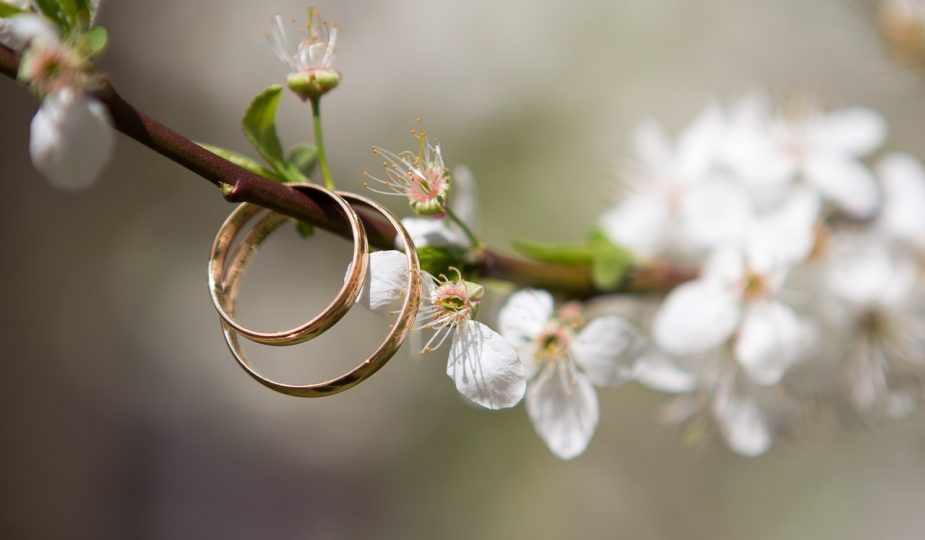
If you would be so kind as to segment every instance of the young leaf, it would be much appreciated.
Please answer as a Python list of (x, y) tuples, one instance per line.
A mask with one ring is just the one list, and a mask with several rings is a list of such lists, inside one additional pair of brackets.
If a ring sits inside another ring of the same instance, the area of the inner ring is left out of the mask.
[(202, 143), (198, 143), (199, 145), (213, 153), (251, 172), (265, 177), (284, 184), (288, 180), (276, 172), (265, 167), (251, 158), (243, 154), (230, 150), (215, 146)]
[(277, 134), (275, 123), (276, 112), (283, 88), (278, 85), (273, 85), (256, 96), (248, 108), (242, 120), (242, 125), (245, 136), (263, 158), (281, 175), (289, 181), (301, 182), (306, 180), (299, 171), (292, 166), (285, 160), (281, 143)]
[(571, 265), (585, 265), (590, 263), (592, 259), (592, 252), (588, 246), (580, 245), (565, 245), (543, 244), (518, 240), (513, 241), (514, 247), (522, 254), (532, 259), (543, 262)]
[(82, 42), (87, 51), (92, 55), (98, 54), (104, 50), (109, 40), (108, 32), (103, 26), (96, 26), (81, 35)]
[(64, 34), (71, 30), (72, 25), (68, 20), (66, 14), (66, 8), (65, 4), (73, 8), (72, 0), (35, 0), (34, 2), (44, 16), (56, 25)]
[(622, 280), (633, 261), (633, 256), (629, 251), (612, 243), (600, 230), (593, 230), (589, 236), (588, 241), (588, 246), (592, 253), (591, 268), (592, 283), (600, 290), (610, 290), (617, 286)]
[(300, 221), (296, 221), (296, 227), (297, 233), (304, 238), (308, 238), (314, 235), (315, 230), (313, 225)]
[(433, 246), (421, 246), (416, 248), (420, 264), (422, 269), (435, 276), (442, 274), (449, 274), (449, 267), (461, 267), (463, 263), (462, 258), (452, 250), (445, 247)]
[(303, 143), (295, 146), (291, 149), (287, 160), (289, 164), (297, 170), (304, 176), (306, 181), (310, 178), (313, 171), (318, 162), (318, 154), (316, 146), (307, 143)]
[(22, 13), (26, 13), (26, 11), (22, 9), (12, 5), (0, 2), (0, 18), (10, 18), (14, 16)]

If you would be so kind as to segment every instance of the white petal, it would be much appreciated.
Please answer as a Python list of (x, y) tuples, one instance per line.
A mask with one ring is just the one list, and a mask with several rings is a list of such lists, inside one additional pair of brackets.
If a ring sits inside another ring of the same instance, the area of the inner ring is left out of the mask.
[(523, 289), (510, 295), (498, 315), (498, 323), (501, 334), (511, 342), (520, 342), (532, 340), (539, 334), (552, 316), (554, 303), (552, 296), (547, 291), (539, 289)]
[(752, 457), (762, 454), (771, 446), (771, 434), (765, 415), (756, 402), (746, 397), (735, 394), (732, 389), (721, 389), (717, 390), (713, 405), (713, 411), (721, 432), (730, 448), (743, 455)]
[(618, 316), (602, 316), (594, 319), (583, 328), (573, 341), (571, 351), (576, 363), (594, 385), (604, 386), (622, 383), (632, 377), (634, 364), (642, 347), (642, 338), (634, 328)]
[(854, 217), (863, 218), (871, 216), (877, 209), (880, 203), (880, 193), (874, 176), (864, 165), (849, 156), (830, 152), (813, 153), (807, 160), (805, 170), (808, 181), (825, 197), (831, 200)]
[(798, 360), (803, 337), (802, 326), (796, 314), (787, 305), (774, 301), (755, 302), (746, 308), (742, 324), (735, 347), (736, 358), (754, 382), (763, 385), (777, 384), (791, 365)]
[(820, 208), (820, 201), (818, 195), (808, 188), (795, 188), (792, 195), (777, 208), (754, 221), (748, 235), (748, 258), (750, 267), (755, 271), (768, 273), (782, 269), (788, 269), (802, 261), (810, 254), (816, 239), (816, 226)]
[(651, 352), (636, 362), (634, 376), (642, 384), (656, 390), (673, 393), (685, 393), (693, 391), (697, 384), (697, 378), (695, 374), (682, 368), (665, 355), (657, 352)]
[(408, 285), (409, 273), (407, 258), (405, 254), (396, 250), (385, 250), (369, 254), (369, 270), (366, 284), (357, 301), (377, 315), (389, 321), (393, 321), (401, 308)]
[(64, 189), (78, 189), (91, 185), (109, 158), (113, 139), (106, 110), (98, 101), (66, 89), (46, 97), (31, 123), (30, 153), (34, 164), (55, 186)]
[[(445, 219), (439, 218), (405, 218), (400, 221), (411, 237), (415, 246), (419, 247), (426, 246), (449, 247), (468, 247), (469, 243), (465, 236)], [(403, 242), (396, 237), (396, 247), (403, 247)]]
[(526, 401), (526, 408), (536, 431), (555, 455), (562, 459), (572, 459), (581, 454), (586, 448), (596, 428), (599, 416), (599, 411), (596, 393), (590, 381), (580, 375), (569, 382), (557, 366), (551, 366), (541, 374), (536, 383), (531, 384)]
[(7, 21), (8, 25), (6, 29), (9, 33), (8, 44), (13, 47), (18, 49), (24, 46), (30, 42), (50, 46), (57, 45), (60, 41), (57, 30), (48, 20), (43, 17), (32, 14), (21, 14), (13, 17)]
[(457, 165), (452, 172), (452, 182), (450, 206), (455, 214), (472, 229), (476, 231), (479, 229), (478, 194), (478, 186), (470, 169), (463, 165)]
[(846, 152), (855, 156), (864, 156), (876, 150), (883, 142), (886, 136), (886, 122), (880, 114), (872, 110), (864, 108), (849, 108), (832, 112), (818, 117), (811, 122), (808, 128), (808, 134), (812, 143), (825, 148), (840, 152)]
[(724, 342), (731, 336), (737, 324), (739, 313), (739, 300), (731, 290), (712, 280), (700, 279), (680, 286), (670, 293), (656, 315), (653, 324), (653, 336), (656, 343), (666, 352), (681, 356), (700, 353)]
[(526, 386), (523, 366), (514, 348), (499, 334), (487, 326), (476, 321), (470, 321), (454, 335), (448, 359), (447, 374), (455, 383), (457, 390), (472, 402), (490, 409), (498, 409), (514, 406), (523, 398)]
[(724, 143), (723, 137), (726, 132), (726, 122), (722, 112), (717, 106), (711, 105), (700, 114), (679, 136), (677, 158), (677, 173), (681, 176), (687, 178), (696, 178), (706, 173), (718, 157)]
[(744, 257), (739, 249), (721, 249), (711, 254), (704, 266), (702, 272), (703, 277), (723, 284), (729, 287), (735, 287), (741, 281), (745, 274), (746, 269)]
[(672, 230), (670, 218), (666, 204), (658, 197), (652, 194), (637, 194), (623, 199), (618, 205), (604, 213), (599, 220), (602, 231), (613, 242), (630, 250), (639, 255), (648, 256), (661, 254), (668, 246)]
[(714, 181), (696, 186), (684, 200), (683, 211), (683, 227), (687, 237), (690, 241), (703, 248), (713, 248), (730, 245), (737, 246), (742, 244), (749, 225), (753, 218), (753, 211), (748, 194), (745, 190), (728, 182)]
[(917, 159), (907, 154), (891, 154), (879, 162), (877, 170), (883, 184), (884, 194), (884, 204), (878, 224), (887, 234), (907, 242), (920, 249), (925, 249), (925, 170)]

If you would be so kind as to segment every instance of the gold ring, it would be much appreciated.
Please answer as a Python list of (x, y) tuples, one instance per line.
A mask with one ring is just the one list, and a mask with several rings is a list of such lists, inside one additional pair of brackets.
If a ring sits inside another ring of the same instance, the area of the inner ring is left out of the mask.
[[(379, 204), (359, 195), (343, 192), (336, 193), (350, 202), (370, 208), (382, 214), (392, 225), (404, 243), (408, 266), (408, 283), (403, 304), (398, 316), (382, 344), (365, 360), (347, 373), (333, 379), (318, 383), (302, 385), (291, 385), (269, 379), (260, 374), (250, 363), (241, 347), (235, 328), (222, 319), (224, 337), (234, 357), (241, 367), (255, 380), (268, 388), (287, 395), (299, 397), (320, 397), (336, 394), (359, 384), (380, 369), (398, 350), (413, 327), (418, 311), (421, 293), (421, 276), (419, 260), (411, 238), (397, 217)], [(226, 307), (229, 313), (234, 312), (239, 280), (248, 261), (261, 241), (279, 225), (269, 215), (259, 223), (243, 240), (232, 261), (224, 286)]]
[[(310, 184), (288, 184), (295, 189), (319, 192), (333, 199), (342, 210), (350, 226), (354, 242), (351, 266), (343, 286), (334, 299), (322, 312), (309, 321), (295, 328), (277, 332), (261, 332), (250, 329), (237, 322), (225, 308), (227, 294), (225, 270), (230, 248), (246, 223), (263, 210), (260, 206), (249, 203), (240, 204), (229, 216), (218, 231), (212, 246), (209, 262), (209, 289), (213, 304), (224, 322), (242, 335), (255, 342), (270, 345), (287, 345), (301, 343), (321, 334), (341, 319), (354, 304), (361, 291), (368, 266), (368, 244), (365, 231), (355, 211), (342, 197), (324, 188)], [(264, 219), (263, 238), (288, 219), (281, 214), (271, 213)], [(252, 238), (250, 243), (239, 248), (254, 250), (259, 243)]]

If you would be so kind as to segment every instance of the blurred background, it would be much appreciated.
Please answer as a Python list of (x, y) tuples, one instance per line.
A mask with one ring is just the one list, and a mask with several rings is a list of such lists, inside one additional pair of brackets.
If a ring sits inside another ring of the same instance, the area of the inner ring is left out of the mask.
[[(463, 404), (446, 376), (443, 352), (421, 360), (403, 351), (378, 375), (350, 392), (318, 401), (279, 396), (248, 379), (227, 353), (206, 288), (206, 259), (214, 233), (231, 208), (210, 184), (120, 135), (113, 161), (95, 187), (79, 193), (59, 192), (33, 170), (28, 157), (29, 122), (39, 104), (21, 86), (0, 79), (0, 165), (6, 201), (0, 214), (2, 324), (0, 530), (5, 538), (384, 538), (919, 539), (925, 527), (925, 429), (921, 415), (879, 429), (851, 429), (822, 422), (798, 440), (779, 442), (763, 458), (739, 458), (716, 441), (687, 449), (676, 432), (654, 419), (663, 397), (634, 385), (600, 391), (602, 421), (588, 451), (572, 463), (556, 460), (533, 431), (522, 407), (498, 413)], [(849, 0), (679, 0), (454, 2), (417, 0), (332, 2), (317, 1), (324, 18), (340, 23), (337, 66), (343, 75), (341, 87), (325, 99), (326, 140), (338, 186), (360, 191), (362, 170), (379, 167), (368, 147), (406, 148), (416, 117), (441, 141), (448, 164), (468, 164), (479, 183), (484, 237), (503, 250), (513, 238), (569, 241), (581, 237), (608, 203), (633, 124), (651, 115), (678, 129), (708, 103), (762, 87), (775, 96), (810, 95), (828, 106), (867, 105), (882, 112), (891, 124), (887, 149), (904, 149), (924, 158), (925, 71), (897, 60), (881, 40), (869, 5)], [(262, 35), (273, 13), (305, 17), (300, 1), (163, 0), (154, 2), (104, 0), (100, 18), (113, 37), (102, 66), (128, 101), (191, 138), (248, 152), (238, 121), (252, 95), (286, 76)], [(321, 233), (304, 241), (289, 227), (269, 240), (244, 284), (240, 308), (244, 322), (266, 329), (294, 325), (319, 310), (335, 293), (349, 258), (349, 244)], [(306, 382), (341, 373), (372, 351), (386, 332), (378, 320), (356, 309), (331, 332), (305, 345), (282, 349), (248, 348), (268, 374)], [(281, 104), (281, 136), (288, 146), (310, 137), (310, 111), (288, 93)]]

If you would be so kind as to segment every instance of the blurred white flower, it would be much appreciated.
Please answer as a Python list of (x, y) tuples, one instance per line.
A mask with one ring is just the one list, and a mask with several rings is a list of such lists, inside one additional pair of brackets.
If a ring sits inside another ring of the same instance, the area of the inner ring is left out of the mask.
[(788, 368), (799, 359), (807, 327), (794, 310), (780, 299), (781, 287), (789, 271), (808, 254), (813, 245), (814, 233), (813, 225), (818, 207), (812, 194), (797, 193), (778, 210), (753, 221), (744, 245), (715, 251), (706, 264), (700, 278), (680, 286), (670, 293), (656, 315), (652, 327), (653, 338), (660, 348), (675, 356), (699, 355), (731, 340), (735, 358), (757, 384), (776, 385)]
[(874, 176), (859, 159), (870, 154), (882, 144), (886, 135), (886, 123), (878, 113), (866, 108), (849, 108), (826, 113), (808, 110), (786, 117), (771, 117), (767, 104), (759, 97), (752, 97), (741, 104), (731, 116), (731, 136), (724, 152), (724, 159), (744, 182), (763, 189), (784, 188), (795, 180), (800, 180), (817, 191), (825, 198), (852, 216), (862, 218), (870, 217), (877, 209), (880, 202), (879, 190)]
[(857, 239), (844, 239), (834, 247), (827, 274), (829, 286), (844, 303), (849, 323), (845, 329), (847, 338), (843, 343), (844, 365), (851, 400), (860, 411), (873, 418), (902, 416), (911, 412), (919, 400), (925, 385), (925, 294), (919, 261), (907, 253), (889, 248), (876, 238)]
[(113, 139), (107, 111), (99, 101), (68, 88), (66, 88), (46, 96), (31, 123), (30, 153), (34, 164), (56, 187), (63, 189), (80, 189), (92, 184), (110, 157)]
[[(454, 280), (438, 279), (422, 271), (423, 284), (422, 303), (418, 317), (419, 323), (417, 330), (429, 329), (434, 331), (420, 354), (435, 350), (452, 336), (446, 374), (453, 380), (458, 391), (471, 402), (490, 409), (513, 407), (523, 398), (526, 386), (523, 367), (514, 348), (499, 334), (486, 325), (473, 320), (483, 293), (483, 287), (458, 277)], [(392, 320), (400, 307), (407, 284), (409, 270), (405, 255), (394, 250), (371, 253), (368, 284), (358, 301), (387, 320)]]
[(662, 409), (660, 417), (669, 424), (684, 424), (686, 442), (690, 444), (700, 443), (714, 424), (728, 447), (741, 455), (752, 457), (765, 453), (770, 447), (778, 425), (794, 415), (795, 409), (792, 403), (773, 387), (755, 386), (729, 356), (728, 348), (720, 347), (693, 358), (677, 359), (654, 350), (647, 353), (636, 365), (635, 378), (647, 387), (678, 395)]
[(622, 383), (632, 377), (632, 364), (640, 348), (640, 335), (627, 323), (617, 316), (604, 316), (593, 319), (585, 325), (581, 325), (579, 307), (567, 304), (558, 314), (554, 313), (552, 296), (544, 290), (528, 289), (511, 294), (499, 314), (499, 324), (502, 334), (516, 348), (524, 367), (528, 382), (526, 408), (537, 432), (556, 456), (566, 460), (576, 457), (585, 450), (596, 428), (599, 416), (598, 400), (593, 385), (604, 386)]
[(636, 128), (633, 137), (635, 164), (622, 174), (627, 190), (626, 196), (613, 208), (600, 217), (600, 227), (613, 242), (646, 257), (681, 251), (690, 251), (692, 242), (694, 248), (713, 247), (742, 229), (750, 210), (746, 194), (725, 175), (717, 173), (715, 166), (725, 141), (726, 125), (721, 111), (712, 105), (698, 116), (679, 136), (676, 145), (672, 146), (661, 127), (650, 120)]
[(20, 15), (12, 18), (10, 30), (15, 39), (26, 47), (20, 68), (20, 78), (30, 83), (44, 97), (41, 107), (31, 122), (30, 152), (34, 165), (57, 187), (64, 189), (80, 189), (92, 184), (110, 157), (113, 140), (108, 113), (100, 102), (84, 92), (90, 83), (84, 60), (59, 39), (57, 32), (46, 19), (35, 15)]
[(921, 254), (925, 254), (925, 169), (918, 160), (907, 154), (894, 153), (885, 157), (878, 163), (877, 170), (882, 183), (884, 195), (884, 204), (877, 222), (877, 226), (881, 233), (887, 237), (907, 244)]

